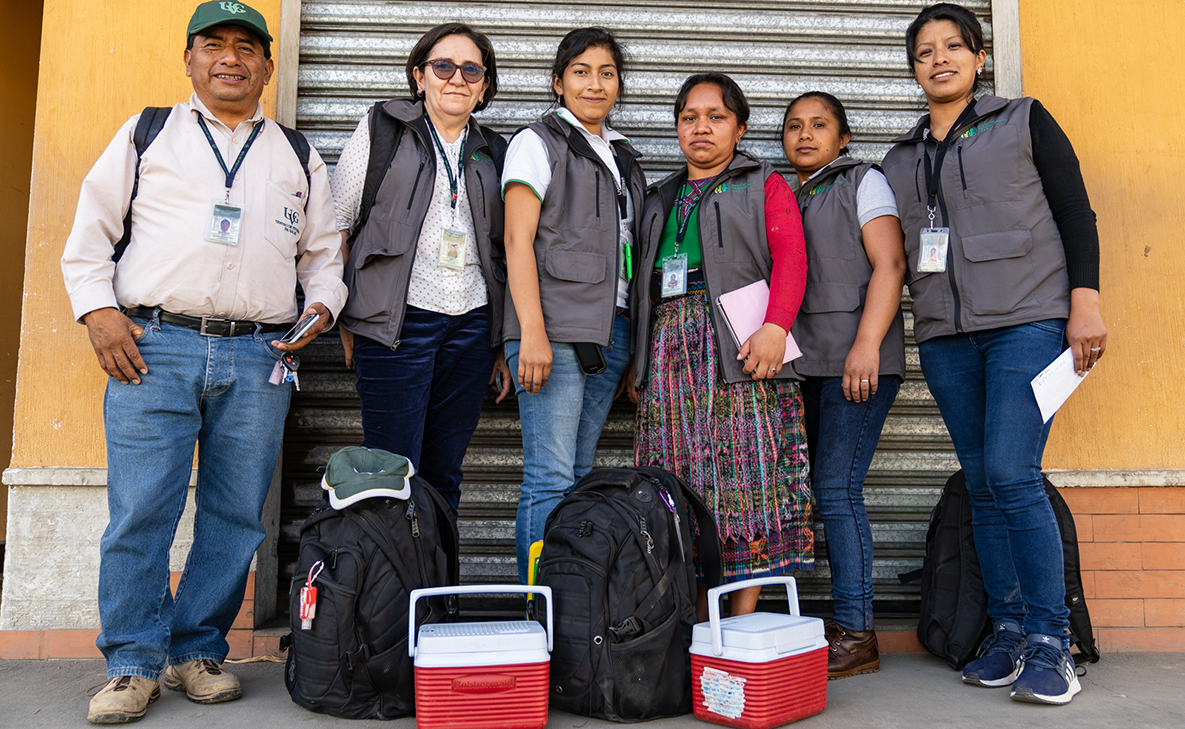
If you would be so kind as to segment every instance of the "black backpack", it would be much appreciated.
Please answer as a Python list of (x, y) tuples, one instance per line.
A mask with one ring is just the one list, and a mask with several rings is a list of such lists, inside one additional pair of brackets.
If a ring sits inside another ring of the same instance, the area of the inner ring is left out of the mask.
[[(290, 591), (291, 642), (284, 679), (293, 702), (311, 711), (352, 719), (392, 719), (414, 714), (414, 665), (408, 654), (408, 600), (412, 589), (458, 584), (458, 534), (447, 503), (424, 479), (412, 475), (409, 499), (368, 498), (336, 511), (325, 499), (302, 525), (299, 556)], [(431, 598), (417, 602), (416, 621), (421, 624), (455, 619), (455, 598)], [(300, 607), (301, 591), (315, 565), (321, 569), (313, 585), (318, 589), (315, 615), (309, 630), (301, 630)]]
[(553, 511), (547, 520), (537, 582), (551, 587), (554, 595), (555, 637), (550, 668), (550, 706), (572, 713), (621, 722), (634, 722), (689, 713), (692, 709), (690, 653), (691, 635), (696, 619), (696, 576), (693, 561), (693, 538), (687, 508), (690, 504), (700, 530), (695, 542), (709, 588), (721, 584), (722, 567), (720, 545), (714, 519), (699, 497), (678, 477), (655, 467), (595, 469), (583, 478)]
[[(944, 659), (953, 668), (958, 670), (975, 657), (981, 643), (992, 631), (987, 612), (987, 599), (975, 546), (970, 502), (964, 473), (960, 470), (949, 478), (931, 516), (926, 542), (926, 556), (921, 570), (900, 576), (903, 582), (921, 577), (921, 612), (917, 633), (919, 642), (930, 652)], [(1098, 662), (1099, 656), (1083, 592), (1077, 536), (1072, 515), (1064, 500), (1048, 479), (1044, 479), (1045, 488), (1055, 515), (1062, 537), (1067, 605), (1070, 609), (1070, 631), (1079, 651), (1075, 658), (1077, 662)]]
[[(172, 107), (145, 107), (133, 132), (133, 142), (137, 155), (137, 162), (132, 190), (128, 210), (123, 221), (123, 231), (121, 239), (115, 244), (112, 260), (118, 262), (129, 244), (131, 232), (132, 204), (138, 194), (139, 162), (145, 151), (155, 140), (171, 113)], [(310, 155), (310, 145), (303, 134), (271, 120), (281, 129), (299, 160), (311, 190), (311, 175), (309, 167)]]

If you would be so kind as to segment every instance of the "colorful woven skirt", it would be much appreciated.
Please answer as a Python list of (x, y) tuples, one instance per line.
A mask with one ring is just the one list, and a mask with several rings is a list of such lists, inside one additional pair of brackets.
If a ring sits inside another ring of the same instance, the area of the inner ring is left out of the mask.
[(725, 581), (782, 574), (793, 569), (814, 568), (808, 456), (800, 388), (792, 379), (729, 384), (722, 381), (706, 295), (698, 293), (663, 301), (654, 308), (648, 382), (640, 397), (635, 443), (636, 464), (661, 467), (682, 477), (702, 498), (715, 515), (723, 547)]

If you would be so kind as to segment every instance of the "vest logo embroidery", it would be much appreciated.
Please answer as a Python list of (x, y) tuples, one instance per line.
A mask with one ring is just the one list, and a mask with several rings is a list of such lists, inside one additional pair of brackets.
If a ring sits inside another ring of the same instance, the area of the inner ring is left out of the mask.
[(993, 126), (1007, 122), (1007, 117), (990, 121), (980, 126), (976, 127), (974, 126), (965, 131), (960, 137), (964, 139), (968, 138), (977, 134), (985, 132)]
[(847, 178), (841, 176), (832, 183), (816, 185), (808, 194), (812, 196), (817, 194), (821, 194), (826, 192), (836, 185), (847, 183)]
[(757, 183), (756, 182), (736, 183), (723, 182), (716, 186), (714, 192), (719, 193), (740, 193)]
[(243, 5), (237, 2), (220, 2), (219, 5), (223, 11), (233, 14), (244, 14), (248, 11)]

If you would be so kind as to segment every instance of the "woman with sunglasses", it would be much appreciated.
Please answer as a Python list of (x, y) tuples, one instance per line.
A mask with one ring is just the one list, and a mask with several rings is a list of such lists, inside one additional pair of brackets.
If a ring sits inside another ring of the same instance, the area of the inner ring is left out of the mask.
[(568, 33), (559, 45), (552, 69), (552, 89), (559, 108), (519, 131), (510, 143), (502, 178), (507, 213), (506, 246), (509, 297), (506, 305), (505, 350), (507, 363), (515, 378), (524, 447), (524, 473), (516, 524), (516, 541), (520, 579), (526, 581), (529, 546), (542, 537), (547, 516), (579, 478), (591, 470), (596, 444), (630, 357), (628, 292), (633, 271), (633, 242), (636, 236), (635, 209), (643, 199), (645, 179), (629, 140), (609, 126), (607, 118), (624, 89), (625, 57), (616, 39), (603, 28), (583, 28)]
[[(347, 366), (355, 368), (362, 412), (363, 446), (387, 450), (407, 457), (419, 473), (445, 497), (457, 515), (463, 458), (478, 421), (486, 387), (505, 366), (500, 351), (505, 265), (501, 256), (503, 212), (499, 190), (499, 164), (507, 144), (498, 134), (482, 127), (471, 115), (489, 105), (497, 90), (496, 56), (488, 38), (465, 24), (450, 23), (434, 27), (419, 40), (408, 58), (406, 72), (412, 98), (383, 101), (372, 108), (343, 149), (332, 182), (350, 297), (341, 315), (341, 334)], [(509, 378), (503, 377), (499, 401), (508, 393)]]
[[(632, 398), (640, 398), (635, 443), (636, 463), (667, 469), (683, 478), (714, 512), (723, 548), (725, 580), (731, 582), (814, 567), (807, 451), (801, 396), (792, 368), (783, 363), (788, 334), (802, 300), (807, 269), (801, 221), (790, 185), (770, 166), (737, 149), (749, 119), (749, 104), (736, 82), (725, 74), (707, 73), (688, 77), (674, 102), (674, 119), (686, 166), (649, 188), (640, 228), (641, 270), (645, 275), (633, 293), (638, 377), (630, 385)], [(767, 282), (770, 292), (761, 327), (743, 342), (735, 342), (716, 298), (758, 281)], [(754, 612), (760, 586), (733, 592), (730, 611), (735, 615)], [(699, 585), (698, 618), (707, 620), (706, 587)]]
[(793, 364), (804, 380), (802, 385), (811, 458), (812, 489), (826, 530), (835, 618), (827, 623), (829, 679), (879, 671), (879, 650), (873, 625), (872, 534), (863, 496), (863, 485), (884, 424), (905, 375), (904, 328), (900, 302), (905, 266), (905, 254), (894, 194), (878, 167), (846, 156), (852, 133), (842, 103), (829, 93), (812, 91), (795, 98), (786, 109), (782, 130), (783, 149), (799, 180), (797, 196), (805, 230), (808, 270), (805, 298), (792, 331), (804, 355)]
[(1078, 376), (1084, 376), (1105, 352), (1107, 333), (1099, 307), (1099, 237), (1076, 155), (1066, 135), (1038, 101), (974, 95), (987, 58), (981, 25), (972, 12), (945, 2), (924, 9), (905, 31), (907, 62), (926, 97), (929, 113), (895, 143), (884, 161), (884, 172), (895, 192), (904, 229), (914, 326), (922, 370), (949, 432), (966, 479), (976, 543), (993, 631), (962, 673), (963, 682), (986, 687), (1012, 686), (1011, 698), (1024, 702), (1067, 704), (1081, 688), (1072, 661), (1061, 535), (1043, 484), (1042, 459), (1050, 424), (1044, 421), (1030, 382), (1069, 346)]

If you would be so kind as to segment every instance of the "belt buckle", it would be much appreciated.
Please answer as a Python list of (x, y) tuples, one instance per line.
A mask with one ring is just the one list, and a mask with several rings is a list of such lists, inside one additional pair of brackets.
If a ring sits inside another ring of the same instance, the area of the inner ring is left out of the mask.
[[(235, 325), (235, 321), (229, 319), (218, 317), (202, 317), (201, 320), (199, 332), (201, 336), (214, 336), (218, 337), (233, 336)], [(229, 323), (229, 331), (222, 334), (216, 334), (207, 331), (207, 328), (210, 323)]]

